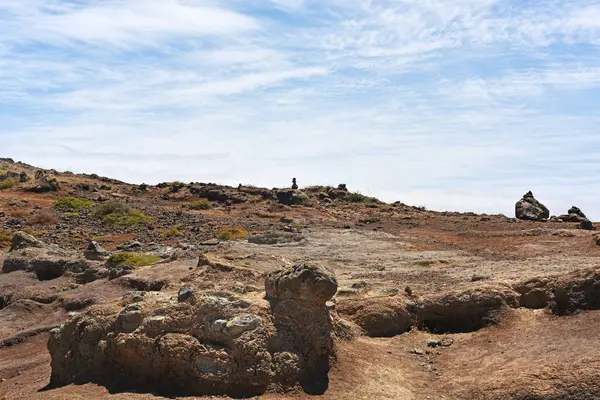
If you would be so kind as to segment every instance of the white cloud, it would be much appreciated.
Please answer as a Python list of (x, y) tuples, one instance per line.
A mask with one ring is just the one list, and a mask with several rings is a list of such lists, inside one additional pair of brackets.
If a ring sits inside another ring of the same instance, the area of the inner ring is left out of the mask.
[(249, 2), (238, 0), (110, 0), (99, 2), (44, 0), (0, 1), (0, 154), (43, 166), (113, 175), (124, 180), (154, 182), (171, 179), (253, 183), (267, 186), (284, 185), (295, 175), (302, 184), (343, 182), (366, 193), (436, 208), (512, 213), (514, 202), (528, 189), (540, 194), (559, 214), (574, 201), (591, 215), (599, 190), (589, 183), (600, 164), (596, 98), (600, 79), (598, 6), (592, 1), (519, 2), (515, 0), (398, 1), (386, 0), (280, 0)]

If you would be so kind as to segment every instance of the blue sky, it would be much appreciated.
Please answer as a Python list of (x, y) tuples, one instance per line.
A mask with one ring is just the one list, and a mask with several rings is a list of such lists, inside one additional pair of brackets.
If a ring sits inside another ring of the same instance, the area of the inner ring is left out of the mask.
[(557, 1), (475, 0), (331, 0), (106, 0), (102, 1), (0, 0), (0, 154), (44, 167), (113, 176), (128, 181), (154, 183), (171, 179), (279, 186), (288, 185), (295, 175), (300, 185), (347, 183), (349, 187), (391, 202), (397, 200), (434, 209), (514, 214), (514, 202), (530, 189), (558, 215), (574, 204), (599, 220), (600, 120), (600, 2), (585, 0)]

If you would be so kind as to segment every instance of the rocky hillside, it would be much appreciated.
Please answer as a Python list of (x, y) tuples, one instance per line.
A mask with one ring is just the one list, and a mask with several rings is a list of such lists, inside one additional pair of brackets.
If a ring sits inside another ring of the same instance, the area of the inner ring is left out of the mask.
[(224, 396), (268, 399), (343, 398), (366, 399), (600, 399), (600, 339), (590, 334), (600, 327), (600, 248), (593, 224), (577, 206), (556, 217), (529, 192), (515, 204), (516, 217), (468, 213), (434, 212), (400, 203), (388, 204), (352, 191), (344, 185), (273, 189), (244, 186), (230, 187), (207, 183), (166, 182), (155, 186), (129, 184), (103, 177), (44, 170), (3, 158), (0, 169), (0, 399), (141, 399)]

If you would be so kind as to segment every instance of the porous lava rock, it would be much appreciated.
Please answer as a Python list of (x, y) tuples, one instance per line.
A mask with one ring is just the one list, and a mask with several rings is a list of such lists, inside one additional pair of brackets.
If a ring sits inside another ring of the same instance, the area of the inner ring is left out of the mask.
[(338, 283), (333, 271), (319, 264), (297, 264), (292, 267), (285, 268), (271, 272), (267, 277), (265, 281), (265, 285), (267, 297), (275, 300), (293, 299), (302, 300), (319, 304), (323, 304), (334, 296), (337, 291)]
[(548, 208), (547, 208), (535, 198), (531, 191), (524, 195), (522, 199), (517, 202), (515, 206), (516, 216), (517, 218), (522, 220), (539, 221), (544, 221), (548, 219), (550, 215)]
[[(228, 395), (238, 397), (254, 396), (271, 389), (281, 391), (301, 385), (307, 393), (323, 393), (328, 385), (327, 374), (335, 357), (332, 315), (325, 303), (336, 291), (335, 277), (327, 275), (323, 268), (285, 269), (269, 275), (266, 280), (266, 287), (271, 288), (269, 302), (258, 302), (226, 292), (201, 292), (194, 287), (194, 301), (182, 301), (181, 294), (160, 292), (152, 296), (125, 296), (121, 301), (92, 307), (51, 332), (48, 345), (52, 361), (51, 387), (92, 382), (103, 385), (113, 391), (133, 390), (171, 396)], [(287, 283), (280, 288), (271, 279)]]

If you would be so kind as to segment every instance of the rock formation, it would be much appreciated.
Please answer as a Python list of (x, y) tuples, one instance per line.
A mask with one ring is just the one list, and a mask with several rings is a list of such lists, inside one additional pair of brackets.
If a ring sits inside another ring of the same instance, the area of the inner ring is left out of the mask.
[(546, 221), (549, 217), (549, 211), (543, 204), (536, 200), (531, 191), (524, 195), (522, 199), (517, 202), (515, 207), (516, 213), (516, 217), (521, 220), (540, 221)]
[(270, 273), (265, 282), (270, 305), (258, 304), (225, 292), (200, 292), (187, 286), (176, 295), (162, 293), (151, 296), (125, 296), (121, 302), (93, 307), (52, 332), (48, 344), (52, 359), (51, 386), (94, 382), (115, 390), (149, 391), (172, 396), (219, 394), (235, 396), (250, 396), (262, 393), (269, 388), (279, 390), (294, 387), (300, 383), (308, 393), (323, 393), (327, 386), (327, 374), (334, 356), (332, 318), (325, 304), (335, 293), (337, 284), (334, 276), (324, 268), (316, 266), (298, 266)]

